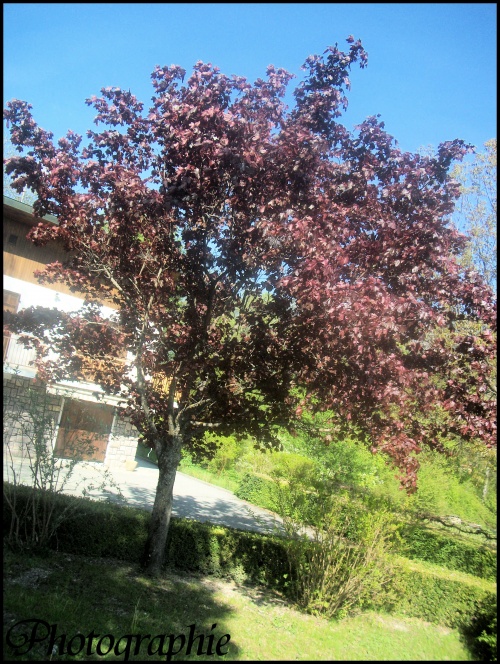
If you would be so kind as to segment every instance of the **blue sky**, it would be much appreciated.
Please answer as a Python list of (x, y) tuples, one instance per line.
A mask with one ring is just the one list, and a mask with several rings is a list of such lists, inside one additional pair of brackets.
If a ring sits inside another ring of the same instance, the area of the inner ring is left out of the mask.
[(353, 69), (349, 108), (342, 122), (350, 129), (370, 115), (379, 114), (403, 150), (417, 151), (420, 147), (460, 138), (481, 148), (485, 141), (496, 136), (496, 3), (429, 4), (241, 3), (166, 3), (154, 4), (97, 3), (93, 4), (4, 3), (4, 103), (14, 97), (32, 103), (35, 120), (59, 139), (69, 128), (83, 135), (92, 125), (94, 113), (83, 101), (107, 85), (129, 89), (148, 106), (152, 92), (150, 75), (155, 65), (179, 64), (189, 72), (197, 59), (217, 65), (224, 74), (244, 75), (251, 81), (264, 74), (269, 63), (301, 76), (300, 67), (308, 55), (320, 53), (336, 42), (347, 48), (345, 39), (350, 33), (361, 40), (370, 57), (366, 70)]

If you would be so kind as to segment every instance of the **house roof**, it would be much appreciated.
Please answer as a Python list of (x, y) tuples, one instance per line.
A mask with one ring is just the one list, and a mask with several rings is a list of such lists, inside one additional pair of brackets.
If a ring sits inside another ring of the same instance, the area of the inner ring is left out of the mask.
[[(32, 206), (4, 195), (3, 198), (3, 213), (10, 218), (34, 227), (36, 225), (40, 222), (39, 218), (34, 216), (34, 211)], [(57, 219), (54, 215), (48, 214), (43, 217), (43, 220), (59, 225)]]

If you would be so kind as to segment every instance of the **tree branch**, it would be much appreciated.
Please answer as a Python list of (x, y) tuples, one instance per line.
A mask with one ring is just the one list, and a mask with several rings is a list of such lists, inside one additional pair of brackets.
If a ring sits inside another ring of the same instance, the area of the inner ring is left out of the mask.
[(461, 532), (472, 534), (481, 534), (485, 535), (487, 539), (493, 540), (497, 539), (496, 533), (485, 529), (481, 525), (463, 521), (463, 520), (458, 517), (453, 515), (441, 516), (434, 515), (427, 513), (418, 513), (419, 518), (437, 522), (449, 528), (453, 528)]

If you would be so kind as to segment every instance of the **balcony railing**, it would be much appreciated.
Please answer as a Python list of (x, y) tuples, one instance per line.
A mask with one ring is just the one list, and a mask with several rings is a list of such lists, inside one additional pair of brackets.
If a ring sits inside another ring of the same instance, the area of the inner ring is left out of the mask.
[[(17, 341), (19, 336), (14, 334), (10, 335), (4, 335), (3, 347), (4, 349), (4, 371), (13, 372), (19, 372), (23, 375), (32, 376), (36, 375), (36, 369), (33, 362), (36, 358), (36, 351), (33, 349), (27, 349)], [(102, 359), (90, 358), (79, 353), (77, 354), (83, 359), (82, 374), (82, 378), (77, 380), (84, 382), (95, 383), (95, 371), (109, 372), (111, 367), (116, 367), (123, 370), (124, 365), (130, 364), (125, 358), (108, 358)], [(163, 372), (157, 372), (153, 378), (153, 387), (162, 393), (167, 397), (169, 393), (171, 378), (167, 377)], [(180, 393), (176, 392), (175, 397), (177, 401), (180, 397)]]
[(108, 373), (110, 370), (115, 369), (122, 371), (128, 363), (125, 358), (108, 357), (102, 358), (91, 358), (80, 353), (76, 353), (82, 360), (82, 372), (83, 380), (93, 383), (95, 380), (95, 375), (97, 371)]
[(3, 335), (3, 343), (4, 365), (12, 370), (28, 371), (32, 374), (37, 373), (33, 363), (36, 358), (36, 353), (35, 349), (28, 349), (18, 342), (18, 335), (13, 334), (9, 335)]
[[(19, 372), (24, 375), (29, 375), (33, 376), (37, 373), (33, 362), (36, 358), (36, 353), (35, 349), (28, 349), (18, 342), (18, 335), (13, 334), (9, 335), (4, 334), (3, 338), (4, 370), (11, 372)], [(127, 363), (125, 359), (121, 358), (113, 358), (99, 359), (89, 358), (82, 355), (83, 363), (82, 380), (85, 382), (94, 383), (96, 370), (107, 372), (112, 366), (122, 368)]]

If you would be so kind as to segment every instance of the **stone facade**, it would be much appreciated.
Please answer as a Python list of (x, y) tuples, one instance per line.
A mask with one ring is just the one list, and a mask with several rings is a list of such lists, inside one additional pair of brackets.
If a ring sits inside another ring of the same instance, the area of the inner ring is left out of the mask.
[(107, 448), (105, 460), (105, 464), (109, 466), (117, 469), (123, 466), (126, 461), (131, 461), (135, 460), (138, 441), (138, 432), (128, 419), (115, 415), (114, 421)]
[(3, 419), (4, 449), (7, 455), (26, 457), (27, 447), (31, 447), (35, 441), (45, 441), (47, 445), (53, 445), (55, 441), (55, 435), (62, 404), (62, 396), (47, 393), (42, 386), (38, 385), (28, 378), (4, 373), (3, 382)]
[[(26, 456), (29, 448), (33, 449), (33, 442), (43, 440), (49, 449), (54, 447), (63, 403), (63, 395), (49, 393), (32, 379), (4, 372), (3, 383), (3, 422), (4, 444), (4, 463), (8, 462), (10, 456), (17, 458)], [(125, 463), (135, 459), (138, 440), (138, 432), (128, 419), (121, 417), (115, 412), (111, 432), (107, 446), (104, 464), (113, 468), (120, 469), (125, 467)]]

